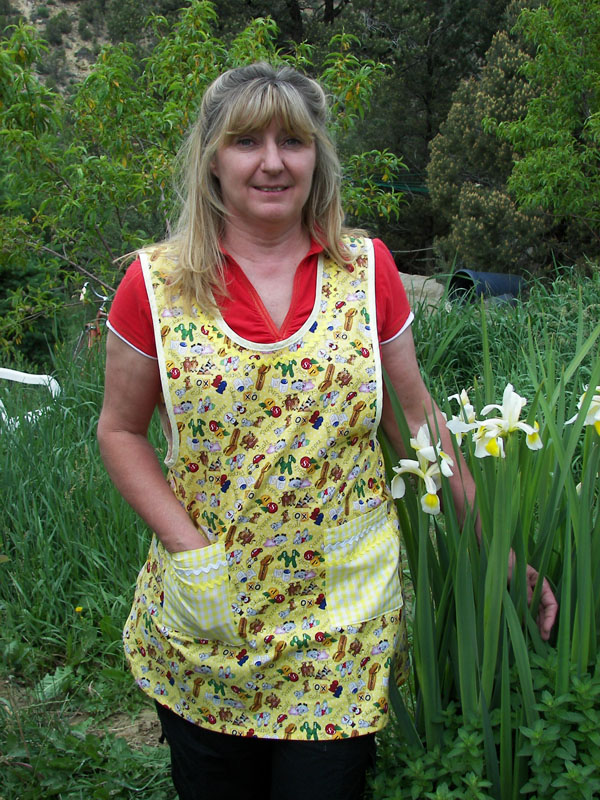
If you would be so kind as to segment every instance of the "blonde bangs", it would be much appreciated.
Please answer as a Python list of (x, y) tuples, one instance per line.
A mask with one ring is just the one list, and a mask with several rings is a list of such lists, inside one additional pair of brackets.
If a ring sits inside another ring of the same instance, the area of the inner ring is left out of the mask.
[(230, 106), (224, 119), (222, 144), (228, 144), (231, 139), (244, 133), (265, 130), (275, 118), (279, 120), (286, 131), (309, 143), (314, 139), (316, 131), (315, 125), (301, 95), (294, 89), (285, 85), (266, 84), (261, 91), (256, 91), (256, 87), (248, 86), (240, 95), (239, 102)]

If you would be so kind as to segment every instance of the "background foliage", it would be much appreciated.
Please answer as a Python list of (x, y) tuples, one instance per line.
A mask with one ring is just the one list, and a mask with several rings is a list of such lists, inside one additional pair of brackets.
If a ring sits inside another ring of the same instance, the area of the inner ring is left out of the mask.
[(82, 272), (88, 270), (112, 288), (119, 280), (112, 259), (166, 233), (172, 203), (171, 178), (174, 157), (207, 81), (223, 68), (259, 57), (285, 59), (324, 81), (334, 95), (334, 132), (346, 169), (345, 197), (350, 217), (387, 241), (403, 271), (429, 274), (451, 268), (454, 263), (482, 271), (527, 272), (551, 278), (555, 263), (576, 264), (588, 275), (600, 251), (598, 236), (598, 7), (586, 0), (431, 0), (418, 8), (406, 0), (315, 0), (180, 2), (173, 0), (50, 0), (36, 5), (29, 28), (23, 25), (22, 0), (0, 0), (0, 273), (5, 294), (0, 299), (0, 346), (6, 358), (40, 358), (45, 339), (54, 339), (53, 312), (62, 309), (58, 335)]
[[(506, 184), (513, 167), (513, 150), (507, 142), (500, 141), (493, 131), (485, 132), (482, 121), (491, 116), (503, 122), (516, 120), (524, 115), (534, 93), (523, 74), (523, 67), (532, 60), (521, 41), (507, 29), (495, 34), (480, 73), (463, 80), (454, 94), (450, 110), (431, 146), (431, 156), (427, 170), (432, 205), (438, 216), (438, 233), (435, 240), (436, 250), (449, 266), (455, 257), (460, 264), (480, 271), (515, 272), (545, 272), (550, 243), (544, 237), (550, 224), (535, 208), (529, 213), (522, 211), (508, 192)], [(517, 16), (514, 3), (507, 17), (514, 22)]]
[[(576, 254), (570, 242), (579, 242), (587, 252), (597, 253), (600, 242), (598, 223), (600, 212), (600, 181), (598, 169), (600, 150), (600, 84), (599, 80), (600, 48), (600, 8), (596, 2), (566, 2), (562, 0), (554, 0), (549, 4), (533, 9), (525, 9), (519, 18), (517, 27), (524, 40), (536, 48), (535, 56), (524, 68), (524, 74), (535, 92), (524, 116), (512, 122), (504, 121), (499, 125), (499, 133), (515, 148), (517, 160), (508, 183), (509, 189), (525, 209), (541, 208), (552, 215), (555, 226), (563, 225), (565, 231), (566, 251), (573, 258)], [(500, 122), (491, 114), (490, 127), (494, 127)]]

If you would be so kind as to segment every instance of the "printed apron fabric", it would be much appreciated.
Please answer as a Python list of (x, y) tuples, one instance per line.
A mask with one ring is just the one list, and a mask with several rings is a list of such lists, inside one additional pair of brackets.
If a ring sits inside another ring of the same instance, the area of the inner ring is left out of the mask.
[(386, 723), (391, 664), (402, 681), (407, 661), (400, 578), (398, 521), (385, 484), (382, 457), (375, 437), (381, 411), (382, 379), (375, 320), (374, 269), (371, 241), (351, 239), (355, 259), (350, 270), (323, 256), (319, 262), (315, 308), (302, 328), (286, 341), (258, 345), (238, 337), (223, 320), (185, 314), (177, 296), (171, 296), (168, 285), (169, 261), (158, 249), (142, 255), (146, 283), (153, 312), (165, 408), (168, 478), (173, 492), (212, 544), (202, 549), (169, 554), (154, 536), (147, 561), (138, 578), (133, 606), (124, 630), (125, 652), (138, 685), (150, 696), (191, 722), (225, 733), (286, 739), (316, 740), (374, 733)]

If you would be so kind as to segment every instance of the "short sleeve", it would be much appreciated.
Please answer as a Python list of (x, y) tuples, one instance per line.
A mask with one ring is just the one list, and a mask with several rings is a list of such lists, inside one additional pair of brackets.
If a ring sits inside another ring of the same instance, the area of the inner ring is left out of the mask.
[(378, 239), (373, 240), (375, 263), (375, 286), (378, 336), (380, 344), (384, 344), (395, 338), (412, 323), (413, 317), (407, 295), (398, 270), (391, 253), (382, 241)]
[(110, 329), (120, 338), (143, 355), (153, 358), (157, 356), (152, 317), (140, 260), (136, 259), (128, 268), (118, 288), (109, 313), (108, 324)]

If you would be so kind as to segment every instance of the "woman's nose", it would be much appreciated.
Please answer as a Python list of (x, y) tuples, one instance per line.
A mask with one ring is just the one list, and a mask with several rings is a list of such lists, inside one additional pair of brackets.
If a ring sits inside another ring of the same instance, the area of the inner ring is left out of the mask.
[(263, 150), (262, 169), (268, 172), (278, 172), (283, 168), (283, 164), (279, 147), (276, 141), (272, 140), (267, 140), (264, 144)]

